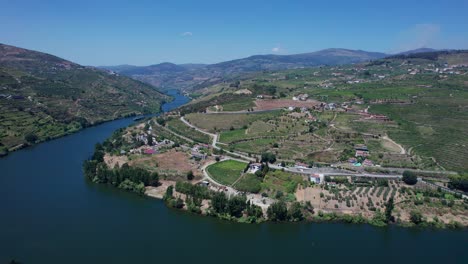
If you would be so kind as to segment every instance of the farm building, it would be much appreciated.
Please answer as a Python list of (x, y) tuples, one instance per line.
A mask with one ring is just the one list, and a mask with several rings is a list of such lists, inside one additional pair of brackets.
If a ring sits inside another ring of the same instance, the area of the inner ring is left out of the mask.
[(367, 157), (369, 154), (369, 152), (367, 151), (360, 150), (356, 150), (355, 157)]
[(263, 165), (260, 163), (252, 163), (249, 165), (249, 169), (248, 172), (254, 174), (256, 174), (254, 173), (262, 169)]

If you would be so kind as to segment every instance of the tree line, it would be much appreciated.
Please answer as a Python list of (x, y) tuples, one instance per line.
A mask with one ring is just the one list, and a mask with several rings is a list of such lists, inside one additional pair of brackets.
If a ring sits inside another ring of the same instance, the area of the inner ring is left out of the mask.
[(119, 167), (117, 166), (112, 169), (107, 166), (104, 161), (104, 149), (101, 144), (97, 144), (95, 148), (95, 152), (90, 160), (85, 161), (83, 165), (84, 175), (90, 180), (97, 183), (110, 184), (119, 188), (142, 194), (144, 194), (145, 186), (159, 186), (159, 177), (157, 173), (153, 173), (141, 168), (131, 167), (126, 163)]

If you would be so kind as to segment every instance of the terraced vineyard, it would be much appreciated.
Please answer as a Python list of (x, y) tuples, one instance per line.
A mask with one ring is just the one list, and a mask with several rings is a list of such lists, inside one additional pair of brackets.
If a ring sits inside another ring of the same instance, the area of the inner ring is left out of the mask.
[(158, 112), (162, 102), (168, 98), (150, 86), (126, 77), (114, 75), (104, 71), (89, 67), (82, 66), (51, 55), (0, 44), (0, 153), (3, 148), (11, 150), (24, 144), (29, 144), (54, 138), (75, 132), (87, 126), (122, 117)]
[(167, 122), (167, 125), (169, 129), (175, 132), (180, 135), (182, 135), (195, 141), (196, 142), (208, 144), (211, 142), (211, 138), (207, 135), (196, 130), (195, 129), (188, 126), (180, 120), (176, 118)]

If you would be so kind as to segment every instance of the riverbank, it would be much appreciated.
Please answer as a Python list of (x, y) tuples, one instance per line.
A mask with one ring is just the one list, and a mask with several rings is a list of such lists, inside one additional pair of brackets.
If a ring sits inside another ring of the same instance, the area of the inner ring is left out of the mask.
[[(267, 161), (273, 159), (274, 155), (251, 156), (241, 155), (223, 149), (217, 145), (218, 136), (187, 124), (186, 120), (174, 114), (146, 120), (138, 125), (118, 131), (103, 143), (103, 166), (103, 171), (112, 171), (126, 163), (131, 167), (144, 169), (157, 174), (160, 180), (176, 182), (172, 187), (171, 194), (165, 198), (164, 188), (158, 192), (158, 198), (163, 198), (168, 206), (240, 222), (285, 221), (332, 221), (336, 220), (358, 223), (368, 223), (379, 226), (384, 226), (388, 224), (437, 226), (438, 227), (455, 227), (468, 226), (468, 204), (461, 194), (447, 192), (415, 177), (413, 182), (406, 182), (400, 174), (384, 174), (348, 172), (331, 168), (310, 168), (273, 164)], [(234, 197), (237, 204), (241, 204), (241, 212), (228, 212), (229, 204)], [(95, 182), (110, 182), (118, 187), (120, 183), (101, 175)], [(222, 202), (220, 208), (212, 205), (214, 197)], [(93, 181), (99, 171), (95, 169), (91, 174)], [(186, 186), (179, 191), (177, 184)]]
[[(393, 224), (385, 228), (377, 228), (367, 224), (315, 223), (308, 222), (284, 223), (241, 224), (169, 208), (160, 200), (138, 195), (104, 184), (95, 184), (83, 179), (82, 162), (92, 155), (95, 143), (102, 142), (116, 130), (134, 124), (133, 119), (129, 117), (86, 129), (72, 135), (40, 144), (35, 147), (15, 152), (0, 161), (0, 187), (0, 210), (4, 216), (0, 221), (0, 263), (8, 263), (13, 259), (23, 263), (113, 263), (117, 264), (146, 262), (157, 254), (158, 262), (194, 262), (215, 263), (222, 259), (226, 263), (239, 263), (248, 260), (275, 264), (308, 259), (330, 263), (357, 262), (363, 259), (363, 248), (369, 249), (366, 258), (374, 258), (383, 264), (390, 264), (402, 259), (415, 263), (462, 263), (468, 256), (464, 246), (468, 243), (468, 230), (457, 230), (401, 228)], [(210, 247), (210, 257), (206, 253), (206, 247)], [(336, 254), (336, 247), (340, 247), (340, 254)], [(182, 251), (178, 245), (187, 245)], [(246, 242), (256, 246), (245, 246)], [(243, 254), (232, 254), (236, 250)]]
[[(369, 224), (381, 227), (389, 225), (398, 225), (408, 227), (461, 228), (466, 227), (466, 216), (463, 201), (455, 201), (449, 200), (449, 204), (441, 204), (435, 199), (423, 199), (424, 195), (436, 195), (437, 192), (424, 192), (401, 182), (379, 179), (375, 182), (383, 187), (385, 183), (390, 186), (388, 190), (394, 190), (390, 199), (385, 198), (390, 195), (389, 191), (382, 192), (386, 187), (364, 188), (360, 187), (350, 189), (350, 194), (346, 195), (346, 183), (319, 185), (299, 186), (294, 194), (295, 198), (291, 200), (288, 196), (277, 196), (272, 198), (258, 194), (242, 192), (217, 182), (210, 177), (210, 185), (199, 176), (194, 180), (167, 180), (167, 176), (158, 175), (158, 182), (153, 185), (147, 180), (143, 182), (146, 187), (134, 188), (139, 179), (132, 179), (130, 174), (124, 174), (120, 172), (129, 161), (123, 158), (110, 157), (106, 153), (102, 165), (97, 164), (93, 167), (94, 173), (89, 176), (85, 168), (85, 174), (95, 182), (112, 184), (116, 187), (163, 200), (167, 206), (194, 213), (242, 223), (259, 223), (267, 221), (280, 222), (297, 221), (322, 222), (342, 222), (358, 224)], [(214, 160), (207, 160), (201, 168), (206, 173), (206, 168), (218, 163)], [(133, 156), (130, 164), (135, 167), (137, 159)], [(237, 207), (237, 211), (229, 211), (232, 207)], [(341, 198), (346, 205), (340, 205)], [(349, 197), (356, 196), (356, 201)], [(222, 163), (231, 160), (226, 158)], [(131, 178), (132, 184), (126, 181)], [(346, 180), (341, 176), (339, 180)], [(369, 198), (360, 198), (364, 195)], [(110, 171), (107, 166), (112, 166)]]
[(150, 117), (163, 112), (163, 105), (169, 103), (175, 99), (169, 95), (169, 100), (162, 101), (158, 111), (156, 112), (148, 113), (134, 112), (125, 114), (114, 118), (110, 118), (99, 120), (91, 124), (81, 125), (79, 127), (75, 127), (71, 130), (64, 131), (61, 133), (56, 133), (52, 135), (48, 135), (40, 137), (34, 135), (34, 138), (23, 143), (14, 146), (10, 148), (5, 147), (0, 145), (0, 158), (8, 156), (9, 153), (17, 151), (26, 148), (38, 145), (39, 144), (74, 134), (84, 129), (97, 126), (105, 123), (127, 118), (140, 116), (145, 117)]
[[(415, 224), (410, 221), (403, 221), (386, 223), (383, 216), (375, 217), (369, 217), (362, 214), (342, 214), (334, 212), (328, 212), (319, 210), (314, 214), (314, 209), (309, 207), (310, 208), (304, 208), (308, 211), (303, 218), (294, 220), (293, 222), (302, 221), (315, 223), (338, 222), (352, 224), (367, 224), (379, 227), (384, 227), (388, 225), (395, 225), (405, 227), (411, 227), (445, 229), (463, 229), (468, 227), (457, 223), (458, 222), (450, 222), (446, 223), (442, 222), (430, 222), (424, 221), (418, 224)], [(192, 211), (186, 206), (178, 207), (171, 204), (172, 203), (165, 202), (166, 206), (184, 211), (188, 213), (192, 213), (219, 218), (225, 220), (233, 221), (241, 223), (260, 223), (268, 221), (265, 209), (264, 211), (264, 218), (261, 218), (254, 221), (246, 215), (240, 218), (236, 218), (223, 215), (212, 214), (209, 210), (209, 200), (203, 200), (203, 206), (200, 211)], [(161, 185), (154, 187), (147, 187), (144, 194), (149, 197), (155, 198), (164, 201), (167, 190), (170, 186), (174, 187), (177, 183), (174, 181), (160, 181)], [(187, 202), (188, 195), (174, 191), (173, 197), (180, 197), (185, 205)]]

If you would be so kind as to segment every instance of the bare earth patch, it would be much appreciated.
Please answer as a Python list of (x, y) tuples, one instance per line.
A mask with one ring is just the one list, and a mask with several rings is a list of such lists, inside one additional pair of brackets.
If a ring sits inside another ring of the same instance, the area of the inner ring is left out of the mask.
[(196, 177), (201, 175), (198, 169), (200, 166), (200, 164), (191, 159), (187, 153), (173, 150), (164, 153), (148, 156), (142, 156), (142, 158), (137, 159), (130, 161), (130, 165), (134, 165), (158, 172), (161, 175), (167, 175), (172, 176), (176, 175), (183, 176), (189, 171), (193, 171)]
[(109, 168), (114, 168), (117, 164), (119, 167), (128, 162), (128, 160), (127, 156), (112, 156), (108, 154), (105, 154), (104, 159), (104, 161)]

